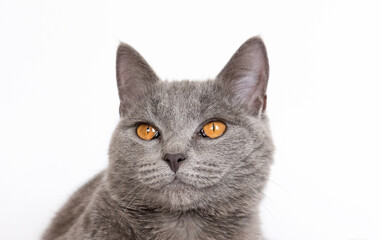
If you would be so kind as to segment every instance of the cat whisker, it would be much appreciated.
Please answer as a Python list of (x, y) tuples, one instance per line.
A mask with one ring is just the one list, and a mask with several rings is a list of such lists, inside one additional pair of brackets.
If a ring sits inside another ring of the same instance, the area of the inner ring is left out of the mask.
[(196, 164), (209, 167), (211, 168), (220, 169), (220, 166), (216, 164), (212, 163), (208, 163), (200, 161), (199, 161), (197, 162), (196, 163)]
[[(262, 206), (271, 217), (277, 226), (279, 230), (280, 229), (281, 230), (280, 224), (279, 223), (272, 213), (269, 210), (266, 206), (266, 203), (263, 201), (261, 205), (262, 205)], [(268, 199), (273, 203), (273, 202), (265, 193), (261, 193), (265, 196), (264, 197)]]
[(152, 184), (151, 180), (152, 181), (153, 181), (160, 176), (159, 174), (155, 174), (155, 175), (149, 177), (143, 178), (142, 179), (143, 181), (147, 183)]
[(193, 170), (206, 173), (213, 174), (221, 174), (222, 172), (221, 170), (217, 169), (212, 169), (204, 168), (204, 166), (200, 167), (195, 167)]
[(116, 212), (117, 207), (119, 207), (119, 204), (127, 197), (129, 197), (127, 196), (139, 187), (139, 185), (138, 185), (129, 192), (121, 199), (115, 204), (113, 211)]
[(142, 175), (157, 171), (157, 168), (150, 168), (142, 170), (141, 169), (140, 174), (142, 174)]
[(288, 193), (289, 193), (286, 188), (285, 188), (280, 184), (276, 182), (269, 178), (268, 180), (270, 180), (268, 181), (280, 188)]
[(146, 195), (149, 190), (149, 188), (147, 188), (142, 198), (142, 202), (144, 205), (144, 200)]
[(154, 166), (158, 163), (154, 162), (151, 162), (153, 163), (147, 163), (139, 165), (140, 169), (141, 168), (148, 166)]
[(136, 198), (142, 191), (144, 188), (143, 186), (142, 188), (135, 196), (129, 203), (124, 211), (126, 211), (126, 210)]
[(122, 217), (126, 217), (126, 214), (125, 213), (129, 207), (132, 203), (142, 191), (144, 188), (145, 187), (142, 187), (139, 192), (135, 195), (129, 203), (124, 209), (118, 221), (120, 224), (120, 222), (122, 219)]

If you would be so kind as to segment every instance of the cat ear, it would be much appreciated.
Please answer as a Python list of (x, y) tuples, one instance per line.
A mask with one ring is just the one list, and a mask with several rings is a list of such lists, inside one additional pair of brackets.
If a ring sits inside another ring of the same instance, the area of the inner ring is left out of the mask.
[(125, 113), (127, 109), (131, 107), (141, 94), (148, 88), (154, 84), (159, 80), (155, 73), (141, 55), (133, 48), (127, 44), (122, 42), (119, 46), (117, 52), (116, 69), (117, 79), (117, 83), (120, 101), (120, 114), (121, 116)]
[(269, 67), (266, 49), (261, 37), (253, 37), (246, 41), (235, 53), (217, 77), (217, 81), (221, 83), (226, 91), (232, 93), (236, 100), (245, 105), (252, 114), (257, 115), (265, 111), (266, 105), (266, 91), (269, 73)]

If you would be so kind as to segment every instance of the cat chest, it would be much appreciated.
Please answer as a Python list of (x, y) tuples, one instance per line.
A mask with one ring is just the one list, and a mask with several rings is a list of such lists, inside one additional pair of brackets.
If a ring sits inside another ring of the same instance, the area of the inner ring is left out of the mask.
[(147, 237), (147, 236), (154, 237), (154, 239), (165, 239), (169, 240), (172, 239), (181, 240), (185, 240), (200, 239), (201, 227), (202, 223), (193, 218), (187, 217), (166, 217), (168, 218), (162, 217), (164, 218), (156, 218), (156, 221), (147, 221), (141, 222), (140, 230), (141, 229), (140, 235)]

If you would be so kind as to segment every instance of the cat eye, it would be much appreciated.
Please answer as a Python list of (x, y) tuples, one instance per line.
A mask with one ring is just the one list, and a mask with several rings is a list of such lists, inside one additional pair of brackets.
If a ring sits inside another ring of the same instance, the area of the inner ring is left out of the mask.
[(200, 131), (200, 136), (212, 138), (217, 138), (221, 136), (226, 130), (226, 124), (222, 122), (218, 121), (212, 121), (207, 123), (206, 123)]
[(159, 136), (159, 131), (158, 131), (152, 126), (148, 124), (140, 124), (137, 128), (137, 130), (136, 131), (138, 136), (142, 139), (147, 141), (158, 138)]

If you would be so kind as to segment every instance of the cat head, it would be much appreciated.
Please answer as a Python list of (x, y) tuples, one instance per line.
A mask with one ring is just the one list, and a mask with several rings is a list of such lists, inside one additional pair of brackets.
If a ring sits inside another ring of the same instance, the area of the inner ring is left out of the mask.
[(140, 54), (127, 44), (121, 43), (117, 52), (117, 80), (120, 102), (120, 121), (113, 135), (109, 151), (110, 162), (107, 173), (108, 187), (112, 197), (121, 204), (165, 207), (182, 210), (208, 207), (212, 204), (231, 204), (238, 201), (251, 201), (260, 199), (262, 190), (267, 179), (272, 158), (273, 147), (265, 113), (266, 107), (266, 90), (269, 72), (267, 53), (261, 38), (255, 37), (248, 40), (241, 46), (214, 80), (200, 81), (161, 81)]

